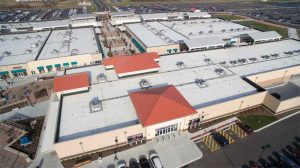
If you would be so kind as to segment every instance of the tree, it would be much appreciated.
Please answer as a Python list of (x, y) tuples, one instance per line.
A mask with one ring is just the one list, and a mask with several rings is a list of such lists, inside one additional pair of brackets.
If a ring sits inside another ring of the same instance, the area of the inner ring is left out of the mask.
[(107, 54), (108, 57), (112, 57), (113, 56), (111, 51), (110, 50)]

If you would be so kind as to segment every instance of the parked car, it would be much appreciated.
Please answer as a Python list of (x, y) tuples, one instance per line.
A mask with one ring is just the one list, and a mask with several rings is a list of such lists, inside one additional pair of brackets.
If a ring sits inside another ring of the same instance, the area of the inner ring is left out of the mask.
[(244, 131), (248, 134), (252, 134), (253, 133), (253, 129), (249, 126), (241, 122), (237, 122), (236, 124)]
[(140, 158), (139, 161), (141, 167), (144, 168), (151, 168), (151, 167), (147, 159), (143, 157), (144, 158)]
[(139, 166), (136, 160), (131, 160), (129, 163), (129, 167), (132, 168), (139, 168)]
[(216, 132), (213, 132), (212, 134), (213, 138), (217, 141), (220, 146), (224, 147), (224, 146), (229, 144), (228, 140), (226, 138), (220, 134)]
[(151, 154), (149, 158), (150, 158), (150, 162), (154, 168), (163, 168), (162, 164), (157, 154), (156, 153), (152, 153), (154, 154)]
[(286, 156), (282, 156), (281, 158), (280, 156), (280, 159), (282, 163), (282, 165), (283, 165), (288, 168), (300, 168), (297, 164), (287, 157)]
[(126, 164), (124, 163), (119, 163), (117, 167), (118, 168), (127, 168)]

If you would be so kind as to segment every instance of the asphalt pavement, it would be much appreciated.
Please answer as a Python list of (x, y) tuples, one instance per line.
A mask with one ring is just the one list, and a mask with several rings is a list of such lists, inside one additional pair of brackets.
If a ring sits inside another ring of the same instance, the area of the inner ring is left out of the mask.
[[(269, 162), (276, 161), (278, 157), (278, 153), (283, 156), (283, 150), (287, 151), (287, 146), (289, 145), (295, 148), (296, 147), (300, 148), (300, 113), (294, 116), (284, 120), (261, 131), (253, 134), (242, 139), (235, 137), (234, 136), (235, 142), (225, 147), (220, 150), (213, 152), (208, 151), (205, 147), (199, 147), (203, 153), (203, 158), (199, 160), (188, 165), (187, 168), (200, 168), (198, 167), (209, 168), (220, 167), (224, 168), (235, 167), (243, 167), (245, 168), (250, 167), (251, 163), (258, 162), (259, 156)], [(264, 146), (271, 146), (264, 150), (261, 147)], [(197, 146), (204, 146), (201, 142)]]

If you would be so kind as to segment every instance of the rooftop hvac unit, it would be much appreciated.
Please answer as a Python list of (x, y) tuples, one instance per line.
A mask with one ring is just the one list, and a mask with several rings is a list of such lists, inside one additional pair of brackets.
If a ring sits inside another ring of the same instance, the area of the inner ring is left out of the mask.
[(224, 29), (222, 29), (221, 32), (224, 33), (227, 31)]
[(11, 54), (11, 52), (7, 51), (5, 51), (5, 53), (4, 51), (2, 55), (5, 56), (10, 56)]
[(232, 29), (231, 27), (230, 31), (234, 31), (233, 27)]
[(72, 49), (71, 51), (71, 55), (75, 55), (79, 53), (79, 50), (77, 49)]
[(216, 70), (215, 68), (215, 72), (221, 76), (226, 76), (226, 72), (222, 69), (221, 68), (217, 68)]
[(204, 59), (205, 62), (209, 64), (213, 63), (211, 62), (213, 61), (209, 58)]
[(279, 54), (271, 54), (271, 57), (275, 59), (277, 59), (279, 56)]
[(25, 53), (28, 54), (32, 53), (32, 50), (31, 49), (27, 49)]
[(192, 36), (194, 34), (191, 32), (190, 31), (189, 36)]
[(32, 48), (36, 48), (40, 45), (37, 43), (33, 43), (35, 44), (31, 44), (30, 47)]
[(107, 81), (107, 77), (106, 76), (104, 73), (100, 73), (97, 77), (98, 84), (99, 82), (103, 82)]
[(252, 57), (248, 59), (252, 62), (257, 62), (257, 58), (253, 57)]
[(207, 33), (211, 33), (209, 34), (213, 33), (213, 30), (211, 30)]
[(260, 57), (266, 59), (264, 60), (269, 60), (270, 58), (270, 56), (268, 55), (264, 55)]
[(13, 40), (19, 40), (21, 38), (17, 37), (14, 37)]
[(31, 39), (31, 36), (26, 36), (25, 40), (26, 39)]
[(42, 36), (41, 35), (37, 35), (36, 38), (42, 38)]
[(1, 38), (0, 37), (0, 41), (5, 41), (5, 39)]
[(224, 66), (225, 64), (226, 66), (226, 61), (221, 61), (220, 64)]
[(300, 53), (300, 49), (298, 50), (293, 50), (293, 52)]
[(98, 97), (95, 97), (90, 101), (89, 106), (90, 104), (90, 109), (91, 113), (98, 112), (98, 111), (102, 111), (103, 110), (102, 101), (100, 101)]
[(176, 66), (180, 68), (181, 69), (185, 68), (187, 66), (183, 63), (185, 62), (179, 61), (176, 63)]
[(202, 35), (203, 33), (203, 31), (199, 31), (199, 33), (197, 34)]
[(230, 60), (230, 65), (231, 63), (234, 67), (235, 66), (237, 65), (237, 61), (236, 60), (232, 60), (231, 62)]
[(243, 58), (242, 59), (238, 59), (238, 62), (241, 64), (247, 64), (247, 60)]
[(141, 88), (143, 89), (147, 89), (151, 87), (152, 87), (149, 81), (145, 79), (141, 79), (141, 81), (139, 83)]
[(57, 54), (59, 51), (56, 49), (54, 49), (50, 52), (53, 54)]
[(195, 82), (198, 87), (203, 88), (208, 86), (208, 85), (205, 80), (201, 79), (196, 79)]

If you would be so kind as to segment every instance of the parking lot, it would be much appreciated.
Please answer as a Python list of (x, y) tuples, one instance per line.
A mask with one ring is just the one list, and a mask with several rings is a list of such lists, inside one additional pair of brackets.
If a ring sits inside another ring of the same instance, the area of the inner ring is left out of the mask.
[(13, 22), (17, 23), (20, 22), (39, 21), (50, 20), (65, 19), (76, 14), (83, 14), (87, 13), (87, 8), (85, 7), (81, 7), (83, 8), (79, 8), (59, 9), (47, 9), (41, 10), (43, 9), (35, 10), (6, 10), (0, 11), (0, 22)]
[(237, 126), (232, 126), (226, 131), (230, 137), (232, 137), (234, 141), (233, 143), (225, 146), (226, 147), (221, 147), (213, 152), (202, 142), (197, 143), (198, 147), (200, 148), (203, 153), (203, 158), (187, 166), (188, 168), (209, 167), (240, 167), (247, 168), (253, 166), (254, 162), (258, 162), (260, 167), (264, 162), (271, 164), (276, 166), (274, 167), (284, 167), (280, 161), (280, 157), (285, 155), (292, 156), (291, 149), (300, 149), (300, 124), (299, 122), (300, 118), (300, 114), (296, 115), (276, 124), (265, 129), (259, 132), (246, 136), (243, 135), (242, 132), (235, 128)]
[(235, 14), (238, 14), (250, 17), (256, 19), (262, 20), (291, 27), (298, 28), (300, 27), (299, 11), (300, 9), (300, 2), (286, 2), (282, 3), (270, 2), (229, 2), (225, 3), (167, 3), (155, 3), (143, 5), (138, 5), (120, 6), (119, 9), (125, 11), (129, 11), (141, 14), (142, 13), (172, 12), (184, 12), (191, 11), (192, 8), (200, 9), (202, 11), (214, 13), (217, 12), (231, 12)]

